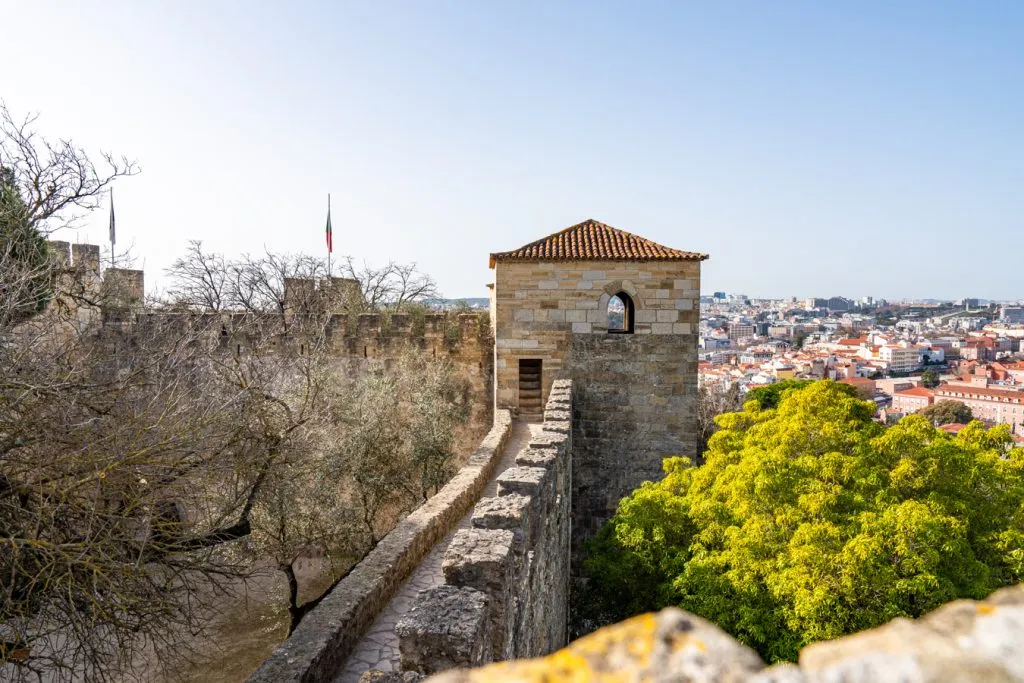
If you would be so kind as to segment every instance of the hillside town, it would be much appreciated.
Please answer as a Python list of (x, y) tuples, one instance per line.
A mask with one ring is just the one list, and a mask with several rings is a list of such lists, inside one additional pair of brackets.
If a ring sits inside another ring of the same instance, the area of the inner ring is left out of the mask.
[[(855, 386), (862, 397), (877, 404), (876, 418), (886, 424), (943, 400), (958, 401), (968, 407), (975, 418), (989, 425), (1008, 424), (1017, 442), (1024, 445), (1024, 305), (964, 299), (954, 302), (925, 301), (892, 303), (870, 298), (752, 299), (744, 295), (719, 292), (702, 297), (699, 348), (699, 382), (702, 387), (725, 390), (736, 384), (742, 395), (753, 388), (789, 379), (830, 379)], [(961, 423), (942, 425), (952, 433), (963, 427)]]

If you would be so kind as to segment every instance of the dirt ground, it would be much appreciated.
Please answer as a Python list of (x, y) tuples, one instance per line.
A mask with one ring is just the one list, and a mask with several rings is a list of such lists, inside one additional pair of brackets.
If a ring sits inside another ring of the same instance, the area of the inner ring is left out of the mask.
[[(245, 681), (286, 637), (288, 626), (287, 597), (287, 583), (283, 572), (268, 568), (259, 571), (251, 580), (240, 586), (234, 599), (225, 599), (221, 612), (212, 617), (207, 633), (193, 643), (197, 654), (181, 670), (158, 672), (146, 678), (153, 683), (236, 683)], [(350, 566), (351, 562), (335, 562), (334, 566), (320, 558), (303, 558), (298, 561), (296, 571), (300, 586), (300, 603), (317, 597)]]

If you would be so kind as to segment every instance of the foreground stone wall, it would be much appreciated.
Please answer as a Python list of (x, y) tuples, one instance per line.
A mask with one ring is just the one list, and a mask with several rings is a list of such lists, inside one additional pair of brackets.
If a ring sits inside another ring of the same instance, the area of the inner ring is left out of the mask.
[(667, 456), (682, 455), (695, 456), (697, 449), (697, 340), (694, 334), (666, 335), (572, 335), (567, 371), (574, 382), (573, 451), (573, 560), (579, 559), (583, 542), (595, 535), (603, 523), (613, 515), (620, 500), (645, 481), (655, 481), (663, 478), (662, 461)]
[(493, 427), (464, 467), (434, 496), (399, 523), (323, 600), (313, 611), (306, 615), (290, 638), (280, 645), (249, 679), (250, 683), (276, 683), (291, 681), (307, 683), (333, 681), (353, 648), (402, 582), (422, 560), (429, 550), (449, 532), (479, 498), (498, 465), (511, 428), (511, 414), (505, 410), (496, 412)]
[(546, 407), (542, 433), (516, 455), (516, 464), (498, 476), (498, 496), (481, 500), (473, 511), (472, 527), (458, 531), (448, 548), (442, 565), (446, 584), (421, 593), (413, 608), (397, 625), (403, 670), (430, 673), (505, 659), (535, 656), (553, 651), (566, 643), (569, 584), (570, 498), (573, 442), (570, 425), (573, 385), (565, 379), (554, 381)]
[(495, 664), (470, 671), (454, 671), (429, 679), (438, 683), (460, 683), (515, 680), (522, 683), (597, 680), (632, 681), (686, 681), (704, 683), (1024, 683), (1024, 584), (998, 591), (983, 602), (963, 600), (950, 603), (916, 621), (897, 619), (876, 629), (809, 646), (800, 653), (799, 664), (784, 664), (767, 667), (754, 651), (735, 640), (712, 623), (677, 609), (639, 616), (581, 638), (563, 650), (543, 659)]

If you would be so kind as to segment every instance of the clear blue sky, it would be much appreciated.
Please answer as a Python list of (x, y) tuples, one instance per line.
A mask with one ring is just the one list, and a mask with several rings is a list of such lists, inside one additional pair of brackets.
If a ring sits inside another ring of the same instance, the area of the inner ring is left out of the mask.
[[(333, 193), (335, 250), (372, 262), (414, 260), (436, 277), (447, 296), (485, 296), (488, 251), (510, 249), (591, 216), (676, 248), (708, 251), (703, 288), (765, 296), (1024, 297), (1024, 10), (1022, 2), (666, 2), (662, 3), (442, 2), (65, 2), (0, 0), (0, 41), (5, 53), (0, 95), (15, 112), (39, 111), (42, 131), (135, 157), (144, 172), (116, 186), (119, 242), (132, 241), (152, 280), (191, 237), (222, 251), (322, 250), (326, 194)], [(95, 214), (78, 240), (104, 241), (107, 216)]]

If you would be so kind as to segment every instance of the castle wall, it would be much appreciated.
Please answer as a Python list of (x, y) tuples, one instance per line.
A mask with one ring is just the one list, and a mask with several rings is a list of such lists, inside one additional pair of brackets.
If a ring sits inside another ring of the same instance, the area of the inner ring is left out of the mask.
[(495, 369), (495, 406), (528, 411), (534, 406), (519, 406), (519, 359), (543, 359), (542, 392), (538, 408), (543, 405), (555, 377), (564, 376), (573, 335), (607, 335), (608, 301), (617, 292), (624, 291), (632, 298), (635, 308), (635, 336), (695, 335), (698, 330), (699, 309), (700, 261), (575, 261), (540, 263), (499, 261), (495, 264), (494, 303)]
[(490, 328), (485, 319), (476, 313), (462, 314), (430, 314), (424, 315), (386, 314), (335, 315), (330, 318), (327, 340), (330, 355), (345, 366), (345, 373), (352, 376), (386, 365), (408, 350), (428, 354), (432, 358), (449, 358), (456, 366), (460, 374), (469, 381), (472, 410), (470, 420), (473, 429), (481, 433), (491, 425), (493, 411), (493, 341)]
[(506, 410), (495, 414), (494, 426), (461, 470), (435, 495), (404, 519), (355, 567), (330, 592), (299, 624), (295, 631), (248, 679), (249, 683), (316, 682), (332, 681), (355, 645), (404, 580), (418, 565), (432, 548), (456, 525), (482, 493), (497, 467), (510, 432), (511, 418)]
[(564, 380), (553, 384), (545, 413), (544, 429), (516, 457), (516, 465), (499, 474), (497, 496), (483, 499), (475, 506), (471, 528), (458, 530), (446, 552), (443, 564), (445, 584), (423, 592), (408, 613), (397, 625), (403, 670), (433, 673), (456, 667), (474, 666), (493, 661), (536, 656), (553, 651), (566, 644), (569, 589), (570, 499), (569, 493), (572, 476), (573, 444), (570, 424), (573, 384)]
[(663, 477), (662, 459), (675, 455), (697, 456), (697, 334), (649, 335), (612, 335), (583, 334), (572, 336), (566, 368), (574, 383), (572, 512), (573, 528), (573, 568), (581, 556), (584, 541), (595, 536), (602, 524), (613, 515), (620, 500), (645, 481), (657, 481)]
[[(314, 340), (298, 319), (271, 313), (257, 315), (234, 312), (201, 313), (125, 312), (113, 307), (104, 312), (108, 331), (119, 336), (130, 337), (134, 328), (152, 335), (158, 329), (189, 329), (198, 334), (207, 336), (211, 344), (220, 344), (226, 351), (245, 353), (256, 344), (272, 344), (272, 349), (290, 353), (309, 353), (310, 344), (320, 342), (322, 332), (328, 356), (341, 377), (354, 378), (387, 366), (408, 352), (426, 354), (435, 359), (449, 359), (469, 385), (470, 418), (464, 436), (473, 444), (491, 426), (493, 413), (491, 398), (493, 391), (493, 339), (485, 318), (477, 314), (333, 314), (325, 324), (316, 320)], [(134, 271), (108, 271), (116, 274), (119, 283), (126, 279), (131, 284)], [(255, 327), (260, 330), (256, 339), (247, 334)]]
[[(530, 412), (519, 400), (519, 359), (542, 358), (542, 396), (547, 396), (555, 376), (571, 378), (576, 387), (573, 463), (573, 554), (577, 559), (584, 543), (613, 514), (619, 501), (644, 481), (661, 479), (661, 459), (671, 455), (696, 455), (697, 343), (699, 316), (700, 261), (641, 261), (637, 262), (581, 261), (543, 263), (497, 262), (495, 277), (495, 405)], [(621, 290), (631, 297), (634, 307), (634, 334), (608, 333), (608, 299)]]

